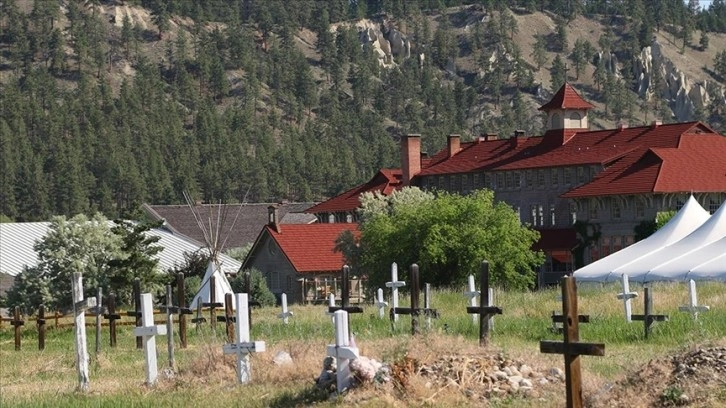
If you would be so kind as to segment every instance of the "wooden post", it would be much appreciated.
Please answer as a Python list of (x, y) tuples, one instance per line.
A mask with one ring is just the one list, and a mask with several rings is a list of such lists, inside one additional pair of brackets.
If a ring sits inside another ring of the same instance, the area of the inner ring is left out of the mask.
[(24, 320), (21, 318), (20, 307), (15, 305), (14, 312), (14, 320), (10, 324), (14, 326), (15, 348), (16, 352), (21, 350), (21, 328), (24, 324)]
[(329, 306), (328, 311), (329, 313), (333, 313), (339, 310), (344, 310), (349, 313), (363, 313), (363, 309), (358, 306), (350, 306), (349, 276), (350, 270), (349, 266), (344, 265), (342, 269), (341, 296), (341, 307)]
[(171, 285), (167, 285), (166, 290), (167, 322), (166, 330), (167, 332), (167, 342), (169, 363), (169, 367), (173, 370), (175, 370), (174, 344), (173, 329), (173, 312), (172, 297), (173, 297)]
[(423, 313), (427, 316), (438, 318), (438, 312), (436, 309), (422, 308), (419, 307), (420, 285), (419, 287), (419, 269), (417, 264), (412, 264), (410, 268), (411, 288), (411, 308), (391, 307), (389, 314), (393, 325), (396, 314), (406, 314), (411, 315), (412, 329), (412, 335), (420, 334), (418, 317)]
[[(140, 279), (135, 277), (133, 285), (134, 311), (128, 311), (126, 316), (131, 316), (135, 317), (135, 326), (140, 327), (142, 323), (141, 310), (141, 298)], [(136, 349), (142, 349), (143, 347), (142, 338), (138, 336), (136, 338)]]
[(187, 339), (186, 314), (192, 314), (192, 311), (186, 307), (185, 287), (184, 274), (182, 273), (178, 273), (177, 278), (177, 295), (178, 299), (179, 315), (179, 328), (180, 344), (180, 348), (185, 349), (187, 346)]
[(45, 346), (45, 338), (46, 330), (45, 326), (46, 322), (45, 317), (45, 306), (41, 304), (38, 311), (38, 316), (36, 320), (38, 330), (39, 346), (39, 350), (44, 350)]
[(233, 297), (232, 293), (225, 293), (225, 317), (226, 331), (228, 343), (233, 343), (235, 339), (234, 338), (234, 324), (233, 320), (234, 316), (233, 303)]
[(632, 320), (640, 321), (644, 321), (645, 339), (648, 339), (651, 329), (652, 324), (657, 321), (669, 321), (669, 315), (654, 315), (652, 311), (653, 307), (653, 301), (650, 295), (650, 288), (644, 287), (644, 315), (632, 315)]
[(100, 351), (100, 346), (101, 330), (102, 322), (101, 320), (103, 315), (102, 298), (103, 300), (102, 293), (102, 288), (98, 286), (97, 293), (97, 305), (94, 310), (96, 315), (96, 320), (95, 343), (95, 352), (97, 355)]
[(72, 279), (72, 288), (74, 319), (74, 326), (76, 357), (76, 365), (78, 372), (79, 387), (77, 388), (82, 392), (87, 392), (89, 388), (89, 370), (88, 372), (89, 357), (87, 349), (85, 319), (85, 310), (92, 307), (96, 306), (96, 299), (92, 297), (84, 300), (82, 280), (82, 274), (79, 272), (74, 272)]
[(134, 334), (142, 339), (146, 365), (146, 384), (152, 386), (156, 383), (158, 374), (156, 350), (156, 335), (166, 335), (166, 326), (160, 325), (154, 325), (153, 304), (152, 294), (146, 292), (140, 296), (141, 303), (142, 325), (134, 329)]
[(236, 294), (236, 314), (235, 318), (237, 343), (225, 344), (223, 347), (223, 354), (237, 354), (237, 375), (239, 383), (248, 383), (251, 379), (251, 365), (249, 361), (249, 354), (255, 352), (265, 352), (265, 341), (250, 341), (250, 334), (248, 316), (248, 295), (243, 293), (241, 294)]
[[(391, 310), (395, 310), (399, 307), (399, 303), (398, 288), (405, 286), (405, 281), (398, 281), (398, 271), (397, 264), (394, 262), (391, 267), (391, 281), (386, 283), (386, 287), (390, 287), (392, 290), (392, 303)], [(394, 311), (393, 316), (393, 322), (398, 322), (398, 316)]]
[(210, 297), (210, 303), (201, 303), (202, 306), (210, 308), (210, 323), (212, 331), (216, 332), (216, 323), (217, 319), (216, 314), (216, 307), (222, 307), (221, 303), (216, 302), (216, 277), (212, 274), (209, 279)]
[(105, 319), (109, 320), (110, 347), (116, 347), (117, 343), (116, 326), (116, 320), (121, 318), (120, 314), (116, 314), (115, 294), (111, 293), (108, 297), (107, 301), (107, 305), (108, 313), (104, 315)]
[(605, 352), (605, 344), (585, 343), (579, 343), (579, 332), (577, 308), (577, 289), (574, 277), (566, 276), (561, 280), (563, 306), (564, 342), (540, 341), (540, 352), (547, 353), (563, 354), (565, 361), (565, 375), (567, 403), (567, 408), (579, 408), (583, 406), (581, 371), (579, 355), (603, 356)]
[(197, 301), (197, 306), (196, 317), (192, 319), (192, 323), (195, 323), (195, 330), (197, 333), (199, 332), (200, 324), (206, 321), (206, 320), (202, 315), (202, 303), (200, 300), (198, 303)]
[(480, 327), (479, 334), (479, 345), (485, 347), (488, 342), (490, 328), (490, 317), (496, 314), (502, 314), (502, 308), (494, 306), (489, 306), (490, 302), (489, 295), (489, 265), (488, 261), (483, 261), (481, 266), (480, 287), (481, 298), (479, 306), (471, 306), (467, 307), (467, 313), (479, 315), (479, 323)]
[(58, 310), (56, 309), (54, 313), (55, 327), (56, 330), (58, 330), (59, 324), (59, 319), (61, 316)]

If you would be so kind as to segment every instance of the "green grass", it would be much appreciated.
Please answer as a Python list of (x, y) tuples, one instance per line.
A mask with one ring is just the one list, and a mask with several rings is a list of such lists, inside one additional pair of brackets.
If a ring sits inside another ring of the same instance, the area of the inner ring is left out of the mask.
[[(233, 367), (235, 359), (221, 356), (221, 347), (225, 340), (223, 323), (218, 323), (216, 335), (207, 326), (198, 331), (189, 323), (188, 338), (190, 348), (178, 349), (178, 332), (175, 356), (178, 372), (174, 379), (161, 381), (155, 389), (144, 386), (145, 373), (142, 353), (136, 349), (131, 327), (125, 326), (118, 329), (118, 347), (109, 349), (107, 327), (103, 330), (100, 356), (94, 355), (95, 329), (87, 328), (90, 363), (90, 393), (84, 394), (75, 391), (77, 381), (72, 330), (48, 328), (45, 351), (38, 351), (35, 325), (30, 321), (23, 329), (21, 352), (14, 351), (13, 329), (6, 323), (0, 330), (0, 406), (35, 407), (51, 406), (56, 407), (101, 406), (106, 407), (187, 406), (220, 404), (245, 407), (332, 406), (341, 405), (313, 386), (313, 379), (319, 372), (325, 345), (333, 341), (333, 326), (324, 306), (291, 305), (294, 315), (286, 326), (277, 317), (278, 307), (253, 310), (252, 340), (266, 340), (268, 353), (253, 356), (253, 383), (243, 386), (237, 385)], [(615, 381), (625, 372), (656, 357), (692, 346), (716, 342), (726, 336), (726, 287), (719, 283), (699, 284), (699, 302), (712, 308), (694, 320), (690, 314), (677, 311), (678, 306), (687, 302), (687, 287), (679, 284), (653, 285), (654, 313), (670, 315), (670, 322), (655, 323), (646, 341), (642, 322), (625, 323), (621, 302), (615, 298), (620, 285), (583, 285), (579, 290), (579, 313), (590, 315), (591, 322), (580, 326), (580, 341), (606, 344), (606, 358), (583, 357), (583, 370), (596, 381)], [(466, 312), (467, 300), (461, 291), (435, 290), (430, 304), (439, 311), (441, 318), (432, 320), (432, 328), (427, 333), (423, 317), (420, 325), (424, 333), (418, 340), (410, 336), (410, 317), (402, 315), (393, 329), (389, 319), (379, 319), (377, 309), (367, 304), (363, 314), (350, 315), (350, 326), (363, 353), (391, 363), (406, 355), (424, 359), (428, 347), (439, 352), (458, 353), (450, 344), (462, 344), (477, 353), (479, 329)], [(504, 314), (496, 317), (491, 336), (491, 347), (525, 360), (535, 359), (542, 365), (561, 365), (561, 356), (539, 354), (539, 340), (560, 340), (563, 336), (552, 331), (551, 311), (561, 311), (557, 288), (535, 292), (495, 292), (495, 304), (503, 308)], [(440, 406), (441, 401), (403, 396), (387, 391), (387, 398), (376, 392), (355, 404), (359, 406), (392, 406), (397, 405)], [(297, 363), (296, 368), (279, 373), (270, 362), (275, 351), (287, 350)], [(537, 406), (535, 402), (520, 398), (508, 398), (493, 404), (498, 407)], [(167, 364), (166, 337), (157, 339), (160, 371)], [(642, 313), (642, 298), (633, 303), (633, 313)], [(471, 406), (458, 400), (444, 400), (454, 406)], [(410, 299), (402, 297), (399, 304), (406, 306)], [(726, 401), (726, 387), (718, 397)]]

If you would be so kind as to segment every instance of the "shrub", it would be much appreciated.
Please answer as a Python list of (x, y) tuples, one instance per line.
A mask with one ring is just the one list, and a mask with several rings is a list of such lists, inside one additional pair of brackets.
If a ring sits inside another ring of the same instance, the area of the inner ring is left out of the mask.
[(245, 283), (246, 274), (250, 274), (251, 279), (250, 298), (250, 302), (255, 301), (261, 306), (274, 306), (276, 303), (276, 297), (269, 289), (263, 274), (258, 269), (253, 268), (251, 269), (243, 270), (230, 280), (230, 284), (235, 293), (241, 293), (246, 292)]

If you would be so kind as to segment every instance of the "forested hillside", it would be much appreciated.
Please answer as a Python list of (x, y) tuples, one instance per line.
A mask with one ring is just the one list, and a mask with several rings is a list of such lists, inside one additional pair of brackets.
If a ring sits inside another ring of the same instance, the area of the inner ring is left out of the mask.
[[(724, 126), (723, 85), (726, 65), (726, 4), (716, 0), (707, 12), (678, 0), (478, 0), (298, 0), (294, 1), (154, 0), (7, 0), (0, 3), (0, 218), (22, 221), (47, 220), (50, 215), (101, 212), (112, 217), (142, 202), (158, 204), (183, 203), (184, 190), (203, 202), (240, 202), (325, 199), (370, 178), (380, 167), (398, 167), (398, 138), (405, 133), (422, 133), (425, 151), (441, 149), (447, 134), (458, 133), (466, 140), (484, 132), (508, 136), (517, 128), (537, 135), (542, 125), (536, 109), (567, 77), (595, 104), (594, 127), (607, 127), (621, 121), (637, 124), (654, 120), (701, 119), (722, 131)], [(655, 38), (661, 45), (659, 49), (692, 82), (704, 83), (699, 105), (659, 97), (672, 83), (654, 73), (648, 80), (650, 88), (643, 90), (644, 79), (636, 77), (637, 59)]]

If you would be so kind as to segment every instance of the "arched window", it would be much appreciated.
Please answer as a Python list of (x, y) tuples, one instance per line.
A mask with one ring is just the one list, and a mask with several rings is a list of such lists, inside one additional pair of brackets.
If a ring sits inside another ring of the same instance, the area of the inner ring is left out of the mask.
[(551, 118), (551, 124), (550, 128), (553, 129), (558, 129), (562, 127), (561, 125), (561, 121), (560, 116), (558, 113), (554, 113)]
[(577, 112), (572, 112), (570, 115), (570, 123), (571, 127), (576, 128), (580, 128), (582, 127), (581, 122), (582, 116)]

